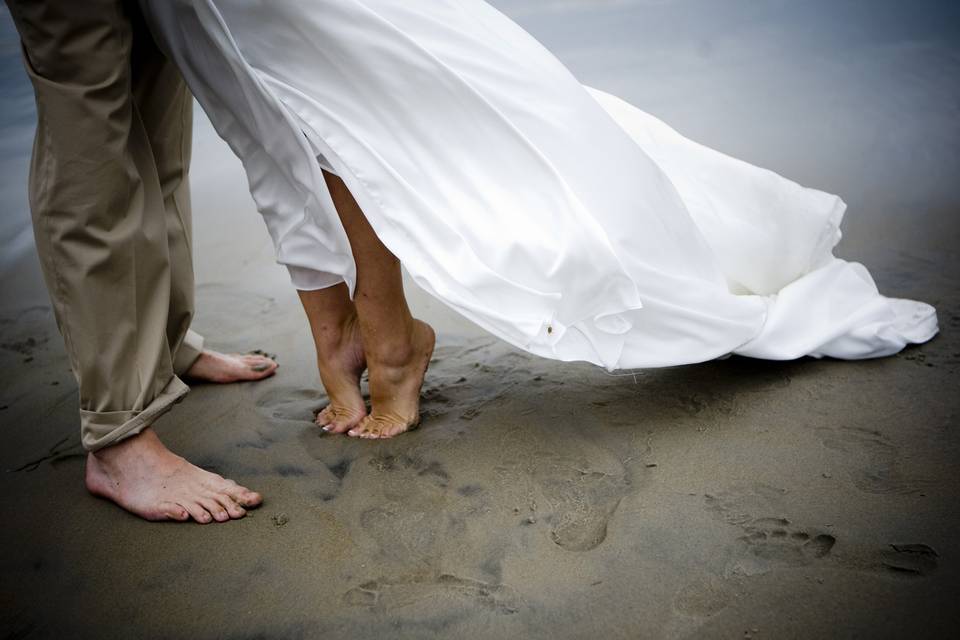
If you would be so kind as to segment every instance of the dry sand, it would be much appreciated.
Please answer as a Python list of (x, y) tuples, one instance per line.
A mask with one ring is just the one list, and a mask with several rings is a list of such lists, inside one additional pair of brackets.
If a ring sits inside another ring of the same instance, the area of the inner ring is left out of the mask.
[[(371, 442), (321, 434), (309, 418), (324, 403), (305, 320), (245, 191), (239, 166), (198, 116), (195, 181), (198, 329), (221, 350), (264, 348), (280, 355), (279, 375), (263, 383), (198, 387), (157, 426), (163, 440), (191, 460), (264, 492), (266, 504), (241, 522), (209, 526), (145, 523), (83, 491), (75, 388), (31, 252), (17, 256), (3, 274), (0, 316), (0, 496), (0, 636), (7, 638), (298, 638), (715, 638), (948, 638), (956, 633), (960, 591), (958, 378), (960, 317), (959, 188), (943, 176), (958, 175), (957, 50), (929, 42), (920, 54), (891, 35), (811, 63), (817, 73), (761, 104), (750, 95), (695, 105), (666, 96), (657, 112), (717, 146), (845, 195), (852, 207), (841, 255), (865, 260), (887, 293), (926, 300), (938, 306), (943, 333), (931, 343), (885, 360), (765, 362), (737, 358), (701, 365), (612, 376), (590, 366), (559, 364), (519, 353), (478, 331), (409, 285), (413, 307), (439, 329), (440, 342), (424, 390), (422, 429), (391, 441)], [(569, 24), (578, 3), (546, 3), (543, 15), (516, 1), (506, 5), (590, 82), (612, 90), (628, 86), (636, 68), (592, 62), (552, 24)], [(772, 63), (761, 53), (771, 25), (761, 25), (728, 60), (717, 43), (702, 63), (745, 88)], [(792, 104), (812, 109), (807, 90), (835, 96), (813, 79), (829, 71), (861, 88), (817, 102), (809, 124), (782, 117)], [(901, 52), (911, 91), (897, 95), (887, 84), (898, 79), (873, 67), (892, 47)], [(933, 124), (887, 129), (901, 111), (922, 111)], [(625, 94), (640, 103), (656, 89), (636, 83)], [(595, 35), (595, 48), (615, 56), (618, 43)], [(865, 87), (886, 87), (890, 99), (881, 106)], [(773, 76), (797, 70), (781, 60)], [(640, 3), (642, 10), (667, 11), (657, 3)], [(875, 172), (862, 167), (874, 149)], [(603, 21), (600, 10), (579, 18)], [(704, 80), (688, 68), (690, 84)]]

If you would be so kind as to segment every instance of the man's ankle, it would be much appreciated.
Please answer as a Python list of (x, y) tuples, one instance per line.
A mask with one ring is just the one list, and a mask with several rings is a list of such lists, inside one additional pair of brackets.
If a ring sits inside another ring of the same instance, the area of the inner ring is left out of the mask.
[(107, 463), (133, 449), (151, 448), (156, 445), (163, 446), (152, 427), (148, 426), (139, 432), (110, 445), (92, 452), (91, 453), (98, 461)]

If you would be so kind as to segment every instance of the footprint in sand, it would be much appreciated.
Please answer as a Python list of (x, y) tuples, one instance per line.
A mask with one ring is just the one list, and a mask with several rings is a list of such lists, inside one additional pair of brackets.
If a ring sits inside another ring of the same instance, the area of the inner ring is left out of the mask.
[(423, 576), (413, 576), (394, 579), (383, 578), (366, 582), (346, 592), (342, 599), (346, 605), (382, 610), (397, 616), (399, 609), (414, 608), (421, 603), (427, 604), (434, 616), (438, 608), (446, 615), (450, 615), (451, 609), (458, 604), (466, 610), (479, 608), (494, 613), (504, 615), (514, 614), (519, 610), (520, 602), (519, 596), (506, 586), (462, 578), (447, 574)]
[(779, 508), (786, 490), (763, 484), (757, 484), (749, 486), (734, 487), (727, 491), (715, 494), (705, 494), (705, 507), (719, 518), (730, 524), (742, 525), (756, 519), (756, 514), (775, 512)]
[[(529, 448), (519, 445), (514, 451), (537, 450), (536, 455), (520, 459), (505, 451), (500, 458), (505, 463), (500, 467), (506, 475), (505, 482), (512, 487), (527, 487), (526, 495), (517, 497), (530, 505), (530, 513), (520, 513), (521, 524), (525, 526), (547, 524), (552, 543), (567, 551), (582, 552), (597, 548), (606, 540), (609, 522), (632, 486), (632, 473), (620, 460), (606, 450), (589, 443), (569, 447), (581, 453), (576, 457), (559, 450), (543, 449), (544, 442), (541, 438), (538, 444), (531, 444)], [(517, 438), (534, 437), (521, 431), (511, 435), (511, 443)]]
[(853, 467), (850, 472), (851, 479), (858, 488), (865, 492), (881, 494), (909, 494), (921, 492), (926, 483), (922, 480), (911, 479), (904, 476), (899, 467), (899, 452), (896, 446), (878, 431), (853, 427), (825, 428), (816, 430), (823, 445), (828, 449), (846, 454)]
[[(730, 396), (701, 389), (697, 392), (683, 392), (675, 395), (676, 401), (681, 409), (690, 416), (696, 416), (709, 411), (708, 415), (721, 415), (726, 416), (735, 412), (735, 405)], [(675, 394), (668, 394), (668, 397)]]
[(312, 423), (316, 410), (324, 405), (325, 397), (318, 390), (281, 386), (271, 388), (262, 393), (256, 401), (256, 406), (259, 413), (272, 421), (304, 423)]
[[(443, 552), (443, 542), (449, 534), (447, 527), (455, 514), (450, 511), (451, 498), (450, 475), (440, 462), (424, 458), (415, 453), (398, 451), (397, 453), (380, 453), (361, 461), (354, 462), (355, 473), (365, 474), (367, 495), (360, 499), (371, 498), (365, 508), (361, 507), (358, 524), (366, 539), (374, 545), (372, 551), (378, 558), (381, 566), (405, 574), (413, 567), (436, 569)], [(445, 511), (445, 517), (437, 517), (439, 511)]]
[(393, 502), (364, 510), (359, 518), (362, 531), (373, 540), (382, 554), (398, 560), (406, 560), (419, 561), (429, 565), (438, 551), (440, 539), (439, 521), (431, 516), (429, 512), (398, 502)]
[[(621, 458), (592, 439), (585, 438), (574, 428), (562, 434), (563, 425), (553, 423), (543, 424), (534, 421), (512, 430), (501, 441), (500, 450), (490, 454), (501, 462), (495, 469), (502, 487), (506, 488), (515, 505), (518, 526), (548, 529), (549, 539), (563, 550), (575, 552), (591, 551), (601, 545), (607, 538), (609, 524), (624, 497), (637, 486), (635, 474), (642, 471), (626, 464)], [(526, 455), (519, 452), (533, 452)]]
[[(485, 341), (481, 341), (460, 347), (446, 346), (438, 347), (435, 353), (427, 383), (422, 392), (421, 418), (435, 420), (448, 416), (468, 421), (480, 416), (486, 407), (493, 406), (514, 387), (527, 381), (531, 376), (529, 368), (533, 361), (532, 357), (508, 351), (508, 347)], [(478, 357), (489, 363), (478, 367), (466, 365), (472, 358), (467, 357), (479, 353)]]
[(879, 550), (850, 544), (845, 545), (842, 559), (831, 554), (838, 541), (834, 535), (818, 529), (796, 525), (781, 515), (755, 517), (759, 513), (779, 513), (785, 491), (765, 485), (735, 488), (715, 495), (705, 495), (705, 507), (718, 518), (741, 529), (743, 533), (731, 551), (732, 558), (725, 569), (726, 577), (760, 575), (774, 569), (807, 566), (829, 560), (832, 566), (849, 569), (909, 577), (927, 575), (936, 569), (938, 562), (938, 553), (926, 544), (893, 544)]
[[(353, 461), (349, 474), (362, 474), (364, 480), (350, 486), (364, 486), (364, 495), (346, 495), (346, 499), (355, 498), (359, 512), (353, 539), (374, 562), (377, 574), (341, 594), (344, 605), (367, 608), (374, 612), (385, 612), (405, 625), (433, 627), (478, 614), (512, 614), (519, 610), (520, 599), (510, 588), (502, 584), (502, 553), (490, 555), (476, 566), (490, 577), (489, 581), (463, 578), (449, 573), (450, 551), (446, 543), (451, 539), (461, 539), (468, 534), (467, 525), (480, 526), (484, 521), (475, 519), (485, 512), (486, 492), (481, 485), (457, 482), (439, 461), (420, 455), (415, 447), (405, 447), (397, 443), (387, 443), (387, 450)], [(454, 563), (469, 567), (477, 548), (457, 550)]]
[(398, 454), (380, 454), (369, 459), (368, 465), (380, 472), (409, 472), (419, 479), (425, 480), (439, 487), (446, 488), (450, 480), (450, 475), (439, 461), (428, 461), (420, 457), (415, 457), (402, 452)]
[(938, 553), (926, 544), (891, 544), (888, 549), (883, 550), (880, 555), (880, 560), (883, 567), (891, 572), (907, 576), (925, 576), (933, 572), (938, 567)]
[(609, 475), (605, 473), (568, 467), (555, 466), (547, 469), (541, 469), (537, 476), (540, 481), (542, 490), (554, 512), (551, 521), (550, 537), (555, 544), (568, 551), (590, 551), (605, 541), (609, 522), (619, 505), (629, 486), (624, 475)]
[(708, 576), (702, 579), (694, 581), (683, 586), (675, 595), (673, 601), (673, 608), (677, 613), (696, 618), (706, 618), (717, 614), (728, 606), (733, 597), (733, 593), (729, 586), (722, 580), (713, 576)]
[(31, 357), (34, 355), (34, 351), (38, 349), (44, 348), (49, 341), (49, 337), (43, 336), (36, 338), (31, 336), (20, 340), (11, 340), (0, 343), (0, 349), (13, 352), (24, 356)]
[(12, 317), (0, 317), (0, 350), (13, 353), (31, 360), (37, 351), (46, 350), (55, 327), (50, 308), (45, 306), (33, 306), (23, 310)]
[(736, 558), (727, 566), (726, 573), (730, 575), (741, 575), (748, 576), (762, 574), (779, 567), (794, 567), (807, 566), (830, 554), (836, 542), (836, 537), (825, 532), (794, 527), (786, 518), (758, 518), (742, 525), (746, 535), (739, 538)]

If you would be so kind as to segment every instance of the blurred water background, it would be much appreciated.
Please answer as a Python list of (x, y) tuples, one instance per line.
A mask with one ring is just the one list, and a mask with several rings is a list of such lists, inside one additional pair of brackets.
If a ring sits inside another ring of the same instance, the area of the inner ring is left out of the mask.
[[(806, 185), (841, 194), (850, 205), (843, 248), (855, 258), (881, 250), (887, 239), (923, 233), (932, 260), (944, 258), (955, 267), (960, 223), (960, 2), (937, 0), (543, 0), (496, 0), (493, 4), (515, 19), (563, 60), (584, 83), (612, 92), (656, 115), (695, 140), (786, 175)], [(0, 285), (4, 310), (47, 302), (38, 275), (29, 220), (26, 185), (35, 114), (31, 89), (24, 73), (17, 36), (5, 5), (0, 11)], [(193, 184), (198, 233), (217, 233), (220, 225), (204, 225), (203, 207), (230, 207), (246, 219), (256, 219), (240, 168), (197, 110)], [(270, 250), (261, 226), (260, 248)]]

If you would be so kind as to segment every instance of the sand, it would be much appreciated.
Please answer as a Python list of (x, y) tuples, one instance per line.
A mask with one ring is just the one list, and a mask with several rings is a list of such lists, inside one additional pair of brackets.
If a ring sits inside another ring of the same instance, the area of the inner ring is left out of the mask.
[[(12, 252), (14, 234), (6, 234), (0, 317), (0, 523), (0, 636), (10, 638), (687, 638), (946, 638), (955, 635), (960, 592), (958, 374), (960, 367), (960, 191), (950, 176), (960, 175), (958, 48), (930, 18), (893, 20), (889, 3), (845, 3), (844, 17), (876, 20), (811, 36), (810, 20), (776, 20), (779, 3), (729, 3), (747, 27), (724, 15), (691, 16), (683, 3), (611, 3), (584, 10), (579, 3), (501, 3), (591, 83), (624, 94), (707, 143), (843, 195), (852, 206), (839, 254), (868, 264), (885, 292), (930, 301), (939, 311), (943, 333), (930, 343), (884, 360), (765, 362), (736, 358), (688, 367), (609, 374), (588, 365), (554, 363), (520, 353), (474, 328), (408, 283), (413, 310), (438, 328), (439, 341), (424, 390), (422, 429), (379, 443), (321, 434), (310, 415), (324, 404), (306, 322), (244, 188), (241, 168), (198, 113), (194, 175), (198, 311), (195, 327), (221, 350), (264, 349), (279, 355), (279, 375), (262, 383), (198, 387), (156, 426), (165, 443), (191, 460), (265, 493), (265, 505), (240, 522), (208, 526), (145, 523), (84, 492), (75, 387), (32, 251)], [(21, 181), (30, 145), (7, 141), (3, 193), (15, 193), (9, 214), (25, 221)], [(675, 45), (633, 17), (650, 14), (676, 28)], [(690, 103), (683, 89), (717, 87), (716, 100)], [(9, 132), (30, 124), (5, 110), (0, 124)], [(648, 83), (637, 79), (652, 68), (662, 70)], [(704, 39), (714, 18), (722, 35)], [(3, 77), (18, 77), (5, 57)]]

